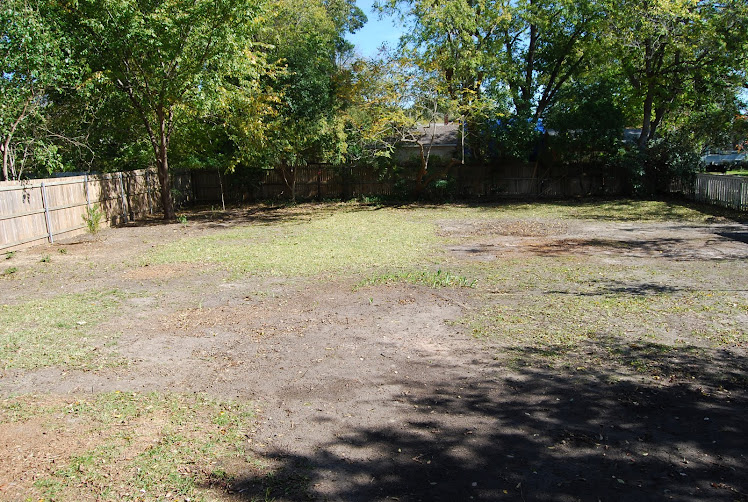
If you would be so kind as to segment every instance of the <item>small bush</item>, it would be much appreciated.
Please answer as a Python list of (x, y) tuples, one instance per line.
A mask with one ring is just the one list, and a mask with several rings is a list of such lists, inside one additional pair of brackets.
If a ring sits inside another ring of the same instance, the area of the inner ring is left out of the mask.
[(101, 222), (103, 215), (102, 211), (97, 205), (87, 207), (85, 212), (82, 216), (87, 228), (87, 231), (92, 234), (96, 234), (100, 229)]

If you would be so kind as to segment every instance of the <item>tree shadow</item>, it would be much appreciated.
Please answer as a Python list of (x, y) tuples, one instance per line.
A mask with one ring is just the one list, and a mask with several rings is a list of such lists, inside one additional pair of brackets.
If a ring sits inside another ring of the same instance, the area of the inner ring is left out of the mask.
[(571, 254), (592, 254), (597, 255), (602, 253), (636, 257), (657, 257), (682, 261), (699, 260), (740, 260), (748, 258), (748, 249), (729, 247), (725, 249), (713, 247), (714, 242), (697, 239), (679, 238), (627, 239), (610, 239), (592, 238), (588, 239), (574, 238), (566, 238), (540, 243), (530, 243), (523, 246), (527, 251), (539, 256), (563, 256)]
[[(438, 369), (444, 377), (437, 381), (385, 378), (381, 384), (405, 386), (409, 393), (387, 396), (403, 405), (392, 416), (394, 423), (377, 426), (352, 425), (327, 442), (320, 442), (308, 456), (277, 451), (269, 455), (277, 467), (269, 474), (248, 474), (236, 480), (230, 491), (237, 500), (365, 500), (435, 501), (442, 500), (628, 500), (748, 500), (748, 479), (745, 475), (748, 442), (744, 421), (748, 408), (748, 363), (744, 355), (725, 349), (704, 353), (702, 349), (664, 347), (653, 344), (622, 344), (614, 338), (601, 338), (594, 343), (613, 356), (597, 367), (579, 371), (549, 368), (545, 357), (539, 356), (535, 347), (518, 347), (512, 351), (522, 362), (513, 371), (507, 372), (506, 361), (496, 361), (471, 376), (447, 366)], [(678, 376), (671, 380), (632, 373), (627, 362), (634, 359), (660, 365), (664, 356)]]
[(720, 232), (716, 234), (724, 238), (748, 244), (748, 232)]

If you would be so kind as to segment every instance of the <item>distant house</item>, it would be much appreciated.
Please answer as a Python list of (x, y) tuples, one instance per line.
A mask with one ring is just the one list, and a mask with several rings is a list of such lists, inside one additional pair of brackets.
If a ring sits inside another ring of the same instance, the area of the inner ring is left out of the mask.
[(445, 124), (438, 123), (418, 126), (417, 130), (413, 132), (414, 142), (403, 142), (398, 148), (396, 154), (396, 158), (401, 161), (409, 159), (413, 157), (420, 157), (421, 153), (421, 145), (425, 148), (431, 147), (430, 155), (433, 157), (440, 157), (447, 160), (460, 157), (460, 124), (456, 123), (451, 123)]
[(742, 164), (748, 161), (748, 158), (745, 152), (731, 151), (732, 152), (709, 153), (706, 154), (701, 157), (701, 161), (706, 167), (706, 172), (727, 172), (728, 170), (737, 168)]

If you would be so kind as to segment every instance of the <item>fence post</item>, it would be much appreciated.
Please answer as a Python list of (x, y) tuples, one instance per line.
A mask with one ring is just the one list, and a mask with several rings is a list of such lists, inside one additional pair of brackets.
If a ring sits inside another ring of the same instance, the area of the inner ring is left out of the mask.
[(44, 208), (45, 218), (46, 225), (48, 234), (48, 239), (50, 243), (54, 242), (53, 236), (53, 232), (51, 224), (49, 208), (49, 203), (48, 205), (46, 186), (44, 182), (42, 182), (41, 185), (42, 199)]
[(145, 172), (146, 197), (148, 203), (149, 213), (151, 215), (153, 214), (153, 210), (151, 198), (151, 191), (149, 183), (149, 169), (147, 168), (146, 167)]
[(129, 221), (127, 211), (125, 195), (124, 188), (122, 171), (118, 173), (120, 188), (120, 192), (122, 211), (125, 223)]
[(84, 176), (85, 190), (87, 207), (90, 211), (90, 202), (89, 185), (88, 174), (85, 174)]

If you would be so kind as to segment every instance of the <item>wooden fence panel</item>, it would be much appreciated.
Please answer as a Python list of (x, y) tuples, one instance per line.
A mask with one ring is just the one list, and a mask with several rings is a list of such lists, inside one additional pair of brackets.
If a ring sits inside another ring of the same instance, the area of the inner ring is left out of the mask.
[(748, 211), (748, 177), (719, 175), (698, 174), (694, 185), (693, 196), (697, 201), (713, 204), (741, 211)]
[(77, 176), (18, 182), (0, 182), (0, 250), (9, 250), (41, 243), (45, 240), (52, 242), (58, 237), (69, 237), (83, 232), (87, 229), (83, 217), (90, 206), (99, 206), (104, 216), (101, 223), (102, 227), (122, 223), (160, 211), (156, 177), (154, 172), (141, 170), (132, 172)]
[(49, 214), (49, 222), (53, 238), (71, 232), (83, 229), (85, 225), (83, 220), (81, 206), (86, 202), (84, 177), (76, 177), (74, 178), (64, 178), (43, 183), (46, 194), (47, 210)]
[(23, 245), (32, 245), (48, 238), (48, 234), (45, 219), (45, 214), (41, 188), (39, 184), (33, 184), (25, 182), (1, 182), (0, 187), (0, 250), (10, 249), (16, 243)]

